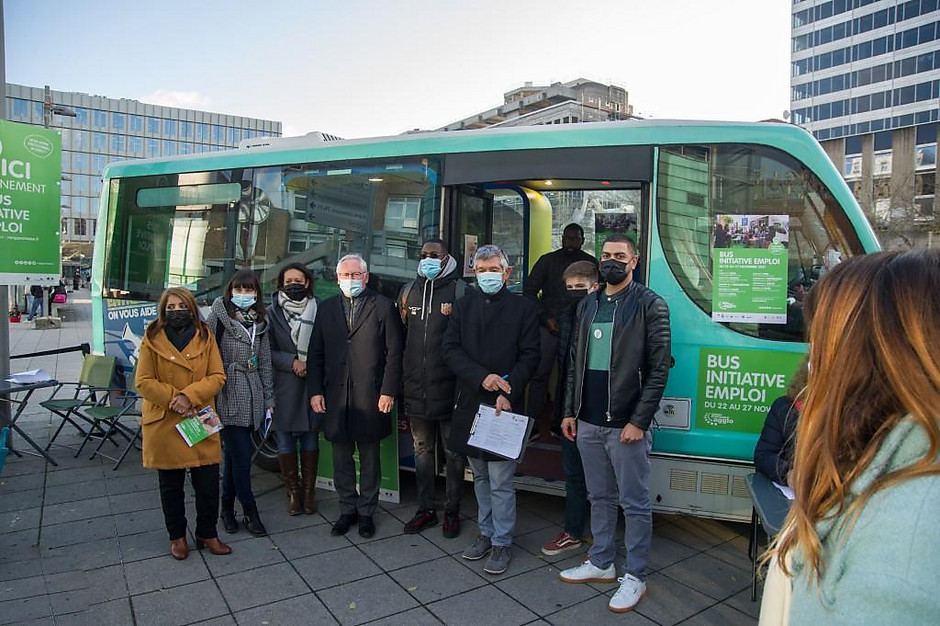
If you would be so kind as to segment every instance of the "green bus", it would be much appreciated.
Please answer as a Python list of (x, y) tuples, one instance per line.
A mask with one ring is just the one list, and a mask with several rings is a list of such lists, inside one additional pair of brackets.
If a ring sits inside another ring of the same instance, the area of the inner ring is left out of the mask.
[[(782, 394), (805, 349), (801, 298), (817, 279), (840, 260), (880, 249), (876, 237), (844, 181), (817, 142), (806, 131), (789, 124), (647, 120), (411, 134), (371, 139), (341, 140), (321, 135), (248, 141), (237, 149), (204, 154), (113, 163), (105, 170), (92, 275), (94, 351), (117, 355), (130, 372), (145, 323), (155, 317), (155, 303), (164, 287), (181, 285), (192, 289), (201, 305), (209, 305), (236, 268), (256, 270), (268, 294), (280, 267), (299, 260), (314, 270), (318, 297), (336, 294), (335, 265), (342, 254), (358, 252), (369, 261), (372, 288), (392, 297), (415, 275), (417, 254), (424, 238), (442, 236), (472, 283), (466, 260), (479, 244), (495, 243), (506, 252), (513, 266), (512, 289), (522, 290), (529, 270), (540, 255), (559, 247), (561, 229), (573, 221), (584, 227), (587, 251), (597, 253), (606, 234), (624, 232), (636, 240), (642, 260), (634, 277), (666, 298), (671, 312), (674, 363), (655, 424), (651, 493), (657, 510), (745, 520), (751, 511), (744, 478), (752, 469), (753, 450), (769, 405)], [(548, 492), (563, 491), (559, 446), (544, 426), (519, 469), (521, 486)], [(401, 465), (409, 465), (407, 424), (399, 419)]]

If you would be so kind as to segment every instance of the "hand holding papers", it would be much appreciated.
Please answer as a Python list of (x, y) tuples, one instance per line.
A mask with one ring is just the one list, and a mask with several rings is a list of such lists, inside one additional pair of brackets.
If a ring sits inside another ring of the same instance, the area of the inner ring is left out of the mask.
[(186, 443), (191, 447), (213, 434), (218, 432), (223, 428), (219, 416), (212, 407), (206, 406), (197, 413), (186, 418), (177, 423), (176, 428)]
[(520, 460), (524, 451), (524, 446), (534, 422), (524, 415), (503, 411), (497, 416), (494, 407), (481, 404), (473, 423), (467, 444), (483, 451), (511, 460)]

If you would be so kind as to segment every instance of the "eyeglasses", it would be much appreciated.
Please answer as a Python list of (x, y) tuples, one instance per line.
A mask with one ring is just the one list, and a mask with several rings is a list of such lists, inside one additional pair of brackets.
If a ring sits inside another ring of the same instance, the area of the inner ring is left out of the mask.
[(365, 274), (364, 272), (356, 272), (352, 273), (337, 273), (338, 278), (343, 279), (353, 279), (358, 280), (363, 278)]

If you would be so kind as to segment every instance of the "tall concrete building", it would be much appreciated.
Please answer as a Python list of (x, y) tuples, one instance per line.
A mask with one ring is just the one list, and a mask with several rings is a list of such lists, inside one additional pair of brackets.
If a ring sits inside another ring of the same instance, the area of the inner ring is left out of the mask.
[(889, 246), (900, 244), (890, 238), (915, 236), (936, 229), (934, 203), (937, 172), (937, 142), (940, 117), (940, 0), (794, 0), (792, 5), (791, 74), (791, 121), (811, 131), (840, 169), (864, 209), (883, 232), (882, 240)]
[(62, 189), (61, 227), (64, 262), (73, 255), (90, 261), (91, 247), (96, 232), (98, 204), (102, 189), (102, 173), (106, 163), (123, 160), (199, 153), (235, 147), (244, 139), (265, 136), (281, 136), (281, 122), (142, 103), (132, 99), (118, 99), (75, 92), (66, 92), (12, 84), (6, 84), (6, 108), (8, 120), (55, 128), (62, 135)]
[(620, 120), (632, 117), (632, 108), (629, 104), (627, 91), (621, 87), (599, 83), (581, 78), (564, 83), (556, 83), (546, 86), (534, 86), (531, 82), (505, 93), (503, 104), (447, 125), (436, 130), (467, 130), (498, 126), (519, 126)]

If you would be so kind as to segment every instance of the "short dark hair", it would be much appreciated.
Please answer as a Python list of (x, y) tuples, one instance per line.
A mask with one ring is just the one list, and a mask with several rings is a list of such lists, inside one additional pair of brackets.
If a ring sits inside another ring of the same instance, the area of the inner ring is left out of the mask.
[(282, 289), (284, 285), (284, 277), (287, 271), (292, 270), (300, 271), (305, 277), (308, 283), (307, 290), (307, 296), (311, 298), (314, 294), (314, 288), (315, 278), (313, 272), (304, 264), (297, 262), (292, 262), (282, 268), (277, 275), (276, 286), (278, 290)]
[(226, 286), (223, 298), (223, 303), (230, 317), (234, 317), (237, 308), (232, 304), (231, 299), (234, 287), (254, 289), (256, 296), (256, 300), (254, 304), (251, 308), (255, 311), (258, 322), (264, 321), (265, 315), (265, 308), (257, 275), (252, 270), (242, 269), (235, 272), (231, 279)]
[(621, 233), (613, 233), (605, 238), (603, 244), (612, 243), (627, 243), (631, 253), (635, 256), (638, 255), (637, 247), (633, 239), (626, 235)]
[(584, 278), (590, 280), (591, 283), (598, 282), (599, 277), (597, 267), (593, 262), (586, 260), (582, 260), (569, 264), (562, 274), (562, 280), (566, 282), (570, 278)]
[(567, 232), (570, 230), (577, 230), (581, 238), (584, 239), (584, 232), (583, 228), (580, 224), (576, 223), (570, 223), (564, 227), (563, 232)]
[(445, 253), (449, 253), (448, 247), (444, 241), (441, 238), (433, 237), (427, 239), (423, 242), (422, 247), (426, 244), (436, 244), (440, 246)]

